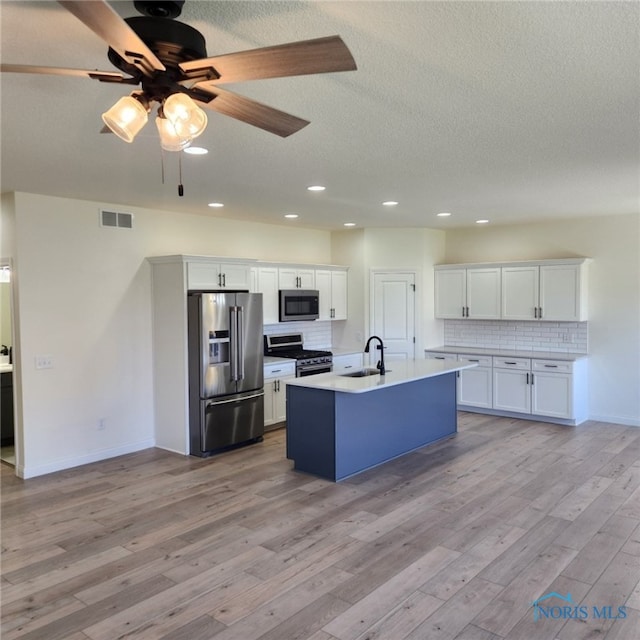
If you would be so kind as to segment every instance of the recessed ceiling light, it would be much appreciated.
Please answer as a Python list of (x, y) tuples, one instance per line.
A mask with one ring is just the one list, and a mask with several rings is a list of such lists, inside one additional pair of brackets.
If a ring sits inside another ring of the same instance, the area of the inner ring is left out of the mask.
[(324, 191), (325, 189), (325, 187), (320, 185), (312, 185), (314, 186), (309, 186), (307, 189), (310, 191)]
[(204, 155), (208, 153), (208, 149), (201, 147), (188, 147), (183, 151), (186, 153), (192, 155)]
[(385, 206), (395, 206), (399, 204), (397, 201), (393, 201), (391, 200), (389, 201), (385, 201), (381, 203)]
[(215, 208), (219, 208), (224, 207), (224, 204), (219, 202), (212, 202), (207, 205), (210, 207)]
[(290, 219), (294, 219), (299, 217), (298, 214), (294, 213), (287, 213), (289, 214), (285, 214), (284, 217)]
[(487, 219), (478, 219), (480, 220), (476, 220), (476, 224), (484, 224), (489, 223), (489, 220)]
[(441, 212), (436, 215), (439, 217), (447, 217), (452, 215), (451, 213), (447, 212)]
[(356, 223), (350, 222), (348, 222), (343, 224), (345, 225), (343, 226), (347, 227), (351, 227), (356, 226)]

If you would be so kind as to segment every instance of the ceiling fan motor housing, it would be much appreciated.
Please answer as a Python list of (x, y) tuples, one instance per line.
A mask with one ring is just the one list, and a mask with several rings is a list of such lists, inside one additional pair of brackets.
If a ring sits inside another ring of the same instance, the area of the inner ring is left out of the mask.
[[(194, 28), (179, 21), (153, 17), (136, 16), (124, 20), (165, 66), (170, 76), (177, 80), (183, 76), (178, 67), (179, 63), (207, 57), (206, 42), (201, 33)], [(137, 77), (141, 75), (140, 69), (123, 58), (113, 49), (109, 47), (108, 54), (109, 60), (118, 68), (124, 72)]]

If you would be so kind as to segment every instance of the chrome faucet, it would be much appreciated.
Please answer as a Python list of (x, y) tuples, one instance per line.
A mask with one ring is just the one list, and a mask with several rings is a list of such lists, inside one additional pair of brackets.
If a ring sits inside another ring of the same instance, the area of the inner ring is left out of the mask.
[(373, 339), (378, 340), (379, 344), (378, 348), (381, 352), (381, 356), (376, 366), (376, 368), (380, 371), (380, 375), (385, 375), (384, 354), (384, 347), (383, 342), (381, 338), (373, 334), (367, 341), (364, 351), (365, 353), (369, 353), (370, 349), (370, 344)]

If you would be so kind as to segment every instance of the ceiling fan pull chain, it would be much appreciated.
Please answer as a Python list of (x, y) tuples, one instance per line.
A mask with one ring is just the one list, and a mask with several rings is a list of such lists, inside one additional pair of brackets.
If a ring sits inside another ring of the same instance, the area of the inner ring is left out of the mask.
[(164, 155), (164, 151), (161, 146), (161, 182), (164, 186), (165, 182), (165, 164), (164, 159), (165, 159)]
[(184, 194), (184, 188), (182, 182), (182, 155), (180, 151), (178, 155), (179, 161), (179, 177), (178, 194), (181, 198)]

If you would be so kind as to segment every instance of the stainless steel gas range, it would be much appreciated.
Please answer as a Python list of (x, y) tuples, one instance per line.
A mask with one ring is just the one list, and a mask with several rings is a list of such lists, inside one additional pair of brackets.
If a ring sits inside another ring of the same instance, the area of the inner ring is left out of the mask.
[(264, 335), (264, 354), (269, 356), (295, 359), (296, 363), (296, 377), (300, 377), (323, 373), (332, 371), (332, 352), (330, 351), (303, 349), (303, 335), (300, 333), (292, 333), (290, 334)]

